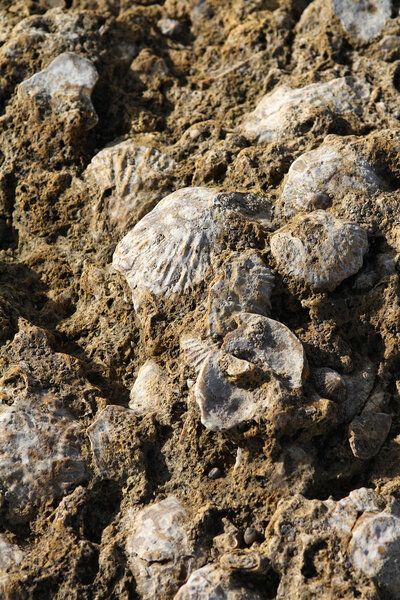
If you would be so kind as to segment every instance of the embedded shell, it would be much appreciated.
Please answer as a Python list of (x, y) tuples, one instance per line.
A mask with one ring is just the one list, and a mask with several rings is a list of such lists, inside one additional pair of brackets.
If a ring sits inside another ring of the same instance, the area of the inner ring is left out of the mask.
[(316, 390), (322, 397), (339, 402), (343, 402), (345, 400), (347, 392), (346, 387), (346, 383), (339, 373), (329, 368), (321, 368), (317, 369), (314, 369), (312, 373), (312, 377)]
[(385, 26), (386, 21), (391, 17), (392, 8), (392, 4), (391, 0), (360, 0), (356, 2), (349, 0), (332, 0), (332, 9), (335, 14), (340, 20), (345, 31), (352, 36), (359, 38), (364, 41), (369, 41), (378, 36)]
[[(131, 139), (118, 143), (114, 143), (107, 146), (94, 156), (82, 176), (86, 182), (95, 186), (101, 194), (101, 198), (94, 208), (96, 214), (100, 209), (105, 211), (112, 224), (124, 225), (131, 211), (135, 208), (152, 207), (152, 203), (160, 199), (160, 189), (156, 182), (161, 182), (163, 177), (171, 171), (175, 165), (173, 160), (155, 148), (143, 145), (136, 145)], [(102, 204), (106, 204), (105, 209)]]
[(297, 282), (306, 284), (314, 290), (319, 291), (325, 290), (332, 291), (345, 279), (358, 272), (362, 265), (364, 255), (368, 248), (367, 234), (358, 225), (341, 221), (326, 211), (318, 210), (305, 215), (298, 215), (288, 224), (273, 234), (271, 238), (271, 251), (277, 263), (278, 269), (282, 274), (293, 277)]
[(363, 101), (369, 96), (369, 87), (356, 78), (350, 77), (342, 77), (323, 83), (311, 84), (302, 88), (293, 89), (286, 86), (279, 86), (271, 93), (262, 98), (254, 111), (247, 116), (240, 128), (241, 132), (250, 139), (259, 143), (271, 142), (291, 133), (295, 127), (308, 119), (318, 107), (327, 109), (337, 116), (348, 113), (360, 113)]
[(34, 403), (31, 398), (17, 400), (10, 406), (6, 405), (0, 406), (0, 485), (3, 490), (4, 497), (8, 505), (8, 518), (15, 523), (31, 518), (30, 512), (43, 501), (61, 496), (84, 479), (86, 475), (85, 465), (80, 455), (79, 427), (65, 410), (51, 405), (40, 407), (40, 402)]
[(392, 421), (392, 417), (388, 414), (382, 413), (365, 412), (353, 419), (349, 426), (349, 441), (353, 454), (358, 458), (366, 460), (377, 455), (386, 439), (390, 429)]
[(167, 196), (130, 231), (119, 243), (113, 257), (113, 266), (125, 276), (131, 289), (135, 310), (139, 308), (143, 295), (147, 292), (168, 297), (174, 294), (184, 294), (203, 281), (211, 262), (221, 250), (219, 237), (231, 214), (235, 213), (247, 217), (262, 219), (263, 203), (257, 196), (250, 194), (229, 194), (221, 193), (202, 187), (181, 189)]
[(87, 125), (88, 129), (94, 127), (98, 121), (90, 96), (98, 79), (98, 74), (91, 61), (77, 54), (70, 52), (62, 53), (50, 63), (47, 68), (33, 76), (19, 85), (19, 94), (31, 96), (41, 99), (45, 98), (50, 99), (54, 106), (60, 108), (73, 108), (73, 102), (78, 100), (90, 111), (91, 118)]
[(239, 312), (245, 312), (268, 315), (271, 306), (270, 301), (274, 279), (271, 271), (267, 268), (258, 254), (252, 251), (241, 253), (233, 253), (223, 267), (223, 276), (212, 283), (208, 298), (208, 321), (209, 333), (212, 337), (224, 335), (231, 329), (234, 315)]
[(289, 170), (287, 180), (282, 193), (284, 205), (283, 209), (286, 216), (291, 216), (299, 212), (311, 212), (316, 209), (323, 209), (328, 208), (333, 200), (346, 197), (349, 193), (353, 192), (371, 195), (379, 193), (382, 188), (382, 183), (368, 162), (351, 148), (341, 147), (331, 141), (323, 144), (317, 149), (303, 154), (293, 162)]

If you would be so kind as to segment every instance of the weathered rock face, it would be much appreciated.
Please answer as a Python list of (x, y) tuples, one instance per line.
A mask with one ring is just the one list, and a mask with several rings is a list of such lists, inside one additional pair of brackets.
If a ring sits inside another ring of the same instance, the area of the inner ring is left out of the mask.
[(72, 0), (2, 1), (0, 10), (0, 597), (11, 600), (306, 600), (385, 600), (400, 597), (398, 576), (400, 475), (399, 397), (400, 307), (399, 263), (400, 251), (399, 6), (387, 0), (322, 0), (286, 2), (279, 0)]

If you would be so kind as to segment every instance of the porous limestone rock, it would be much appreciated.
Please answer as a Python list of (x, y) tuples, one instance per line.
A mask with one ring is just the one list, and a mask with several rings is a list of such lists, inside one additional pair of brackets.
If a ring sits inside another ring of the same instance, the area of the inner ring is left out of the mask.
[(286, 326), (266, 317), (240, 312), (237, 317), (238, 328), (225, 336), (221, 350), (209, 353), (205, 358), (200, 369), (194, 390), (194, 394), (201, 411), (201, 420), (204, 426), (212, 430), (222, 430), (229, 429), (245, 421), (262, 415), (271, 402), (265, 385), (271, 374), (280, 379), (283, 385), (290, 389), (301, 387), (306, 368), (306, 360), (302, 345)]
[(169, 156), (150, 146), (136, 144), (131, 139), (118, 143), (113, 143), (107, 146), (95, 155), (82, 175), (82, 179), (98, 191), (100, 198), (93, 207), (93, 215), (96, 221), (97, 213), (103, 213), (113, 226), (123, 227), (134, 208), (142, 213), (153, 208), (154, 203), (161, 199), (163, 194), (168, 191), (168, 176), (176, 165), (174, 161)]
[(293, 89), (285, 85), (278, 87), (269, 94), (263, 97), (253, 112), (246, 117), (239, 129), (247, 138), (257, 143), (265, 143), (289, 136), (295, 128), (308, 120), (316, 109), (326, 109), (338, 117), (350, 113), (361, 114), (363, 102), (368, 98), (370, 92), (368, 85), (353, 77), (342, 77), (323, 83), (311, 84), (302, 88)]
[(57, 112), (73, 113), (82, 109), (90, 116), (86, 121), (86, 128), (89, 129), (97, 125), (98, 119), (91, 101), (91, 94), (98, 79), (98, 74), (91, 61), (75, 53), (65, 52), (53, 60), (45, 69), (19, 84), (19, 92), (21, 96), (32, 96), (39, 102), (50, 102)]
[(302, 155), (293, 162), (289, 170), (282, 196), (284, 204), (283, 209), (286, 216), (291, 216), (299, 212), (311, 212), (315, 210), (328, 208), (335, 200), (344, 199), (351, 192), (371, 196), (375, 195), (382, 190), (383, 184), (379, 179), (370, 164), (352, 148), (334, 142), (333, 138), (327, 138), (331, 141), (327, 141), (318, 148)]
[(125, 520), (124, 527), (127, 531), (126, 544), (126, 552), (130, 567), (135, 577), (138, 591), (143, 599), (155, 599), (172, 595), (182, 583), (186, 572), (194, 562), (193, 546), (190, 542), (186, 522), (189, 516), (185, 508), (177, 498), (171, 495), (164, 500), (146, 507), (134, 515), (128, 516)]
[(223, 229), (229, 222), (230, 217), (234, 214), (240, 215), (244, 218), (255, 219), (262, 224), (263, 219), (270, 220), (266, 213), (263, 199), (253, 194), (221, 193), (202, 187), (181, 189), (167, 196), (130, 231), (119, 243), (113, 257), (113, 264), (116, 269), (124, 274), (132, 291), (133, 302), (136, 310), (140, 307), (143, 295), (147, 292), (168, 297), (174, 294), (184, 294), (203, 281), (212, 261), (216, 258), (221, 250), (219, 239)]
[(258, 254), (252, 250), (244, 253), (233, 253), (223, 266), (223, 273), (211, 285), (208, 300), (208, 319), (209, 333), (212, 337), (224, 335), (231, 329), (234, 317), (239, 312), (244, 312), (268, 315), (270, 308), (270, 301), (274, 279), (271, 271), (267, 268)]
[(324, 210), (318, 210), (305, 215), (298, 215), (288, 224), (273, 234), (271, 238), (271, 251), (277, 263), (278, 269), (282, 274), (292, 277), (296, 282), (305, 284), (315, 291), (327, 290), (332, 291), (345, 279), (358, 272), (362, 265), (364, 255), (368, 248), (367, 233), (356, 224), (343, 222)]
[(25, 555), (25, 552), (15, 544), (10, 543), (4, 534), (0, 534), (0, 590), (4, 593), (8, 578), (8, 571), (17, 567), (22, 561)]
[(340, 20), (343, 27), (347, 33), (364, 41), (369, 41), (378, 36), (385, 26), (387, 19), (391, 16), (392, 8), (392, 4), (391, 0), (331, 0), (333, 12)]

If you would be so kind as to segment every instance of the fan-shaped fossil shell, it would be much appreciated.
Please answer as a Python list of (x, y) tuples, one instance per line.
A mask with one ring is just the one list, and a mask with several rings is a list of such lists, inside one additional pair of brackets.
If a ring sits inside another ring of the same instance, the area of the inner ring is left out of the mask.
[(378, 454), (378, 453), (386, 439), (390, 429), (392, 421), (392, 417), (390, 415), (383, 413), (364, 412), (359, 416), (353, 419), (349, 426), (349, 444), (355, 457), (362, 459), (368, 459)]
[(198, 372), (206, 359), (211, 352), (218, 352), (218, 346), (209, 340), (202, 340), (186, 335), (181, 338), (180, 345), (185, 357), (187, 363), (191, 366)]
[(240, 129), (248, 138), (260, 143), (270, 142), (279, 138), (289, 136), (295, 127), (308, 120), (318, 107), (326, 108), (335, 115), (340, 115), (348, 113), (361, 113), (362, 104), (369, 95), (369, 87), (356, 78), (350, 77), (343, 77), (324, 83), (317, 83), (296, 89), (292, 89), (286, 86), (279, 86), (271, 93), (263, 97), (253, 112), (249, 114), (242, 124)]
[(363, 257), (368, 247), (367, 235), (358, 225), (341, 221), (325, 211), (319, 210), (304, 216), (299, 214), (288, 224), (273, 234), (271, 240), (271, 251), (277, 263), (279, 272), (294, 278), (298, 282), (307, 284), (314, 290), (325, 290), (332, 291), (345, 279), (356, 273), (362, 266)]
[(88, 129), (95, 126), (98, 121), (90, 96), (98, 79), (98, 74), (91, 61), (75, 53), (68, 52), (61, 54), (50, 63), (47, 68), (33, 76), (19, 85), (19, 94), (49, 99), (53, 105), (62, 109), (67, 108), (74, 101), (79, 100), (91, 114), (91, 119), (86, 125)]
[(294, 161), (289, 170), (287, 180), (283, 190), (284, 212), (287, 217), (299, 212), (309, 212), (319, 209), (325, 209), (330, 206), (332, 199), (343, 198), (350, 192), (354, 191), (369, 195), (378, 193), (381, 189), (381, 183), (372, 168), (364, 158), (358, 155), (349, 148), (339, 148), (328, 142), (317, 149), (304, 154)]
[(145, 508), (131, 518), (125, 518), (124, 526), (130, 530), (126, 540), (126, 551), (129, 563), (136, 580), (138, 590), (142, 598), (150, 600), (172, 596), (177, 589), (183, 568), (187, 570), (193, 562), (194, 553), (190, 543), (185, 522), (188, 517), (186, 510), (175, 496), (168, 496), (166, 499)]
[(347, 391), (346, 388), (346, 383), (339, 373), (329, 368), (320, 368), (312, 370), (312, 377), (316, 390), (322, 397), (339, 402), (345, 401)]
[(211, 286), (208, 299), (208, 316), (209, 332), (210, 336), (223, 335), (231, 329), (234, 314), (238, 312), (247, 312), (268, 315), (270, 307), (270, 299), (273, 287), (273, 275), (256, 252), (250, 251), (240, 254), (235, 252), (224, 265), (222, 278), (218, 278)]
[(131, 210), (140, 207), (144, 210), (146, 206), (152, 207), (153, 203), (160, 199), (160, 195), (165, 189), (162, 179), (175, 165), (173, 160), (155, 148), (135, 145), (133, 141), (127, 140), (120, 143), (114, 143), (107, 146), (97, 154), (93, 158), (82, 176), (85, 181), (94, 185), (102, 193), (102, 200), (95, 206), (94, 211), (98, 213), (100, 206), (105, 211), (113, 224), (124, 224)]
[(391, 0), (361, 0), (355, 3), (351, 0), (332, 0), (332, 10), (340, 20), (345, 31), (352, 36), (357, 37), (365, 41), (368, 41), (379, 35), (384, 27), (387, 20), (391, 15), (392, 8), (392, 4)]
[(166, 297), (187, 292), (204, 279), (212, 259), (220, 252), (219, 237), (232, 212), (252, 218), (262, 218), (263, 204), (259, 197), (252, 194), (226, 194), (200, 187), (181, 189), (166, 197), (129, 232), (118, 245), (113, 258), (114, 267), (125, 275), (132, 292), (135, 309), (140, 306), (142, 296), (147, 290), (155, 295), (162, 295)]
[(80, 446), (78, 438), (79, 428), (64, 409), (53, 407), (50, 403), (39, 408), (40, 403), (29, 399), (16, 400), (11, 406), (5, 405), (0, 406), (0, 484), (8, 506), (7, 515), (11, 521), (16, 522), (28, 520), (37, 506), (44, 500), (60, 497), (78, 483), (85, 479), (86, 471), (85, 465), (80, 456)]

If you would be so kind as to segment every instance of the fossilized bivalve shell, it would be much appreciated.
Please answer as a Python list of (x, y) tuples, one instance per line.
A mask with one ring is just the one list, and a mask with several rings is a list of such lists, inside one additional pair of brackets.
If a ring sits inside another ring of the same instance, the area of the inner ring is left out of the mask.
[(146, 361), (139, 371), (137, 377), (130, 394), (129, 408), (138, 416), (142, 416), (151, 412), (156, 412), (162, 407), (167, 396), (170, 396), (173, 392), (171, 385), (166, 374), (163, 370), (155, 361), (150, 359)]
[(400, 598), (400, 567), (399, 563), (400, 549), (400, 518), (391, 514), (381, 512), (377, 514), (364, 514), (357, 522), (352, 532), (352, 538), (349, 546), (350, 556), (354, 566), (376, 582), (383, 591), (389, 593), (391, 598)]
[(278, 269), (282, 274), (293, 277), (297, 282), (306, 284), (314, 290), (323, 290), (332, 291), (345, 279), (358, 272), (362, 265), (364, 255), (368, 247), (367, 233), (356, 224), (343, 222), (323, 210), (318, 210), (305, 215), (299, 215), (293, 218), (291, 222), (273, 234), (271, 238), (271, 251), (277, 263)]
[(183, 571), (193, 564), (194, 552), (189, 540), (185, 522), (188, 517), (186, 510), (175, 496), (168, 496), (166, 499), (145, 508), (131, 518), (130, 522), (127, 518), (124, 526), (131, 529), (126, 539), (126, 551), (129, 563), (136, 580), (136, 584), (141, 597), (145, 599), (152, 599), (170, 597), (178, 589)]
[(287, 327), (280, 323), (266, 317), (241, 312), (238, 316), (239, 327), (234, 331), (226, 335), (220, 351), (208, 354), (200, 370), (195, 387), (195, 397), (201, 412), (201, 420), (204, 426), (212, 430), (222, 430), (231, 428), (263, 412), (264, 395), (260, 387), (265, 381), (265, 377), (272, 371), (289, 388), (297, 388), (301, 386), (306, 364), (304, 351), (301, 343)]
[(351, 491), (349, 495), (338, 501), (331, 499), (322, 502), (329, 510), (327, 517), (327, 521), (330, 527), (350, 533), (360, 514), (364, 512), (380, 512), (385, 506), (385, 501), (381, 495), (374, 490), (369, 488), (359, 488)]
[(206, 340), (202, 340), (185, 334), (180, 341), (180, 345), (185, 357), (186, 362), (198, 372), (205, 360), (211, 352), (217, 352), (219, 348), (217, 344), (215, 344), (208, 339)]
[(40, 99), (50, 100), (54, 106), (64, 109), (73, 108), (74, 101), (79, 100), (91, 114), (91, 118), (86, 125), (88, 129), (95, 126), (98, 121), (90, 96), (98, 79), (98, 74), (91, 61), (75, 53), (67, 52), (60, 55), (51, 62), (46, 69), (34, 75), (19, 85), (19, 94), (33, 96)]
[[(120, 143), (113, 143), (107, 146), (93, 157), (82, 177), (86, 182), (94, 185), (102, 194), (101, 204), (106, 203), (105, 209), (112, 224), (124, 225), (130, 212), (133, 208), (142, 207), (144, 211), (146, 206), (152, 209), (152, 204), (160, 199), (160, 194), (159, 183), (165, 175), (173, 169), (175, 162), (165, 154), (154, 148), (142, 145), (138, 146), (132, 140), (127, 140)], [(96, 205), (94, 209), (97, 213), (100, 206)]]
[(22, 522), (28, 520), (35, 509), (42, 501), (59, 497), (73, 488), (76, 484), (85, 479), (86, 471), (85, 465), (80, 456), (80, 446), (78, 438), (79, 428), (64, 409), (53, 407), (50, 403), (45, 407), (36, 407), (34, 399), (16, 400), (11, 406), (5, 405), (0, 406), (0, 486), (7, 505), (7, 516), (11, 522)]
[(349, 426), (349, 444), (355, 457), (362, 459), (368, 459), (378, 454), (378, 453), (386, 439), (390, 429), (392, 421), (392, 417), (388, 414), (382, 413), (364, 412), (359, 416), (355, 417)]
[(316, 390), (322, 397), (339, 402), (345, 401), (347, 392), (346, 387), (346, 383), (339, 373), (329, 368), (320, 368), (312, 370), (312, 377)]
[(357, 37), (365, 41), (368, 41), (379, 35), (384, 27), (387, 20), (391, 15), (392, 8), (392, 4), (391, 0), (360, 0), (356, 2), (352, 0), (331, 0), (333, 11), (340, 20), (345, 31), (352, 36)]
[(234, 315), (239, 312), (245, 312), (268, 315), (270, 307), (270, 299), (273, 288), (274, 279), (271, 270), (267, 268), (258, 254), (253, 251), (241, 253), (234, 253), (224, 265), (222, 277), (213, 282), (209, 292), (208, 303), (208, 314), (209, 336), (223, 336), (231, 329)]
[(133, 302), (136, 310), (140, 305), (142, 296), (147, 290), (153, 294), (168, 297), (174, 294), (182, 294), (187, 292), (203, 280), (211, 262), (220, 252), (219, 237), (225, 224), (229, 221), (229, 216), (233, 213), (239, 214), (262, 221), (263, 217), (263, 204), (261, 199), (253, 194), (221, 193), (202, 187), (181, 189), (167, 196), (128, 233), (117, 246), (113, 259), (114, 268), (124, 274), (132, 291)]
[(382, 183), (366, 160), (357, 154), (349, 148), (337, 148), (329, 142), (316, 149), (302, 155), (294, 161), (289, 170), (287, 180), (283, 190), (284, 212), (287, 217), (299, 212), (309, 212), (319, 209), (325, 209), (329, 207), (333, 199), (343, 198), (350, 192), (354, 191), (369, 195), (378, 193), (382, 188)]
[(263, 97), (253, 112), (249, 114), (240, 127), (240, 129), (247, 138), (259, 143), (266, 143), (290, 135), (295, 127), (308, 120), (318, 107), (325, 108), (336, 115), (351, 113), (360, 114), (363, 103), (369, 95), (369, 87), (358, 79), (353, 77), (342, 77), (323, 83), (316, 83), (301, 88), (293, 89), (286, 86), (279, 86), (271, 93)]

